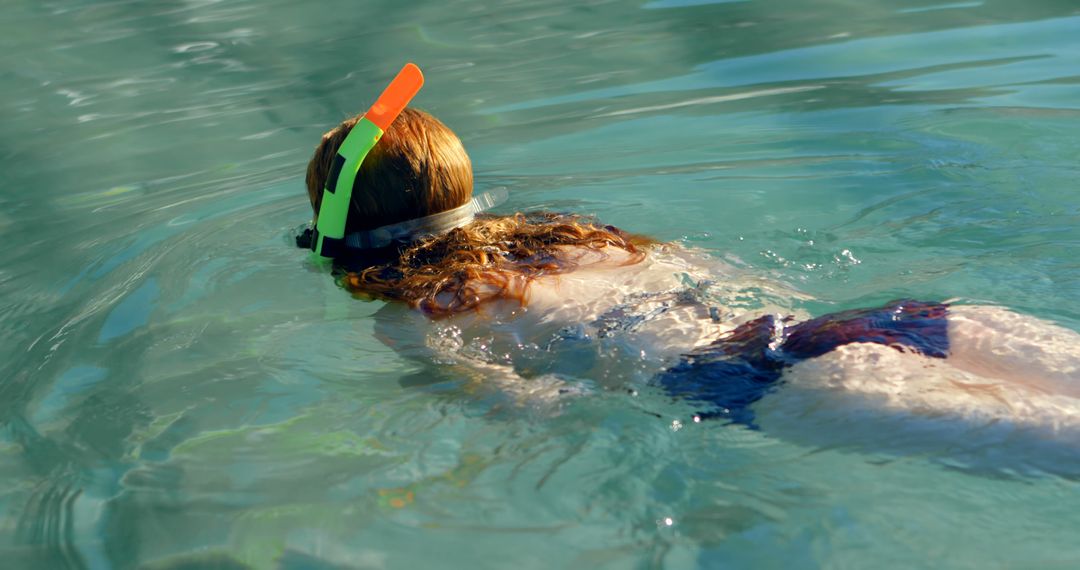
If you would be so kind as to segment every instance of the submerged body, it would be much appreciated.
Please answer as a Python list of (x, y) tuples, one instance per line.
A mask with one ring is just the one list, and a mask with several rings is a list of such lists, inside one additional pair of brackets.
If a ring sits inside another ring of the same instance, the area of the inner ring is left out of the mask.
[[(531, 406), (564, 399), (587, 389), (658, 389), (691, 403), (688, 412), (700, 418), (717, 417), (808, 443), (868, 447), (876, 451), (913, 445), (920, 454), (940, 446), (950, 458), (963, 457), (970, 464), (986, 465), (970, 455), (988, 454), (1011, 470), (1021, 465), (1055, 470), (1074, 460), (1080, 427), (1080, 333), (997, 307), (950, 305), (910, 301), (810, 318), (788, 304), (800, 296), (790, 289), (749, 277), (722, 263), (673, 246), (653, 246), (642, 261), (628, 265), (624, 252), (565, 250), (581, 265), (572, 273), (536, 277), (510, 298), (490, 301), (476, 310), (434, 321), (424, 342), (440, 362), (455, 362), (477, 373), (477, 385), (495, 386)], [(1080, 464), (1067, 469), (1080, 473)]]
[[(579, 216), (547, 213), (475, 218), (481, 202), (473, 196), (471, 162), (453, 131), (428, 114), (406, 108), (365, 158), (356, 156), (347, 143), (359, 115), (324, 134), (309, 164), (306, 183), (313, 212), (320, 213), (320, 200), (351, 186), (341, 247), (333, 254), (347, 289), (397, 302), (377, 314), (376, 333), (402, 354), (433, 361), (473, 389), (494, 389), (534, 408), (589, 390), (657, 391), (684, 401), (695, 418), (716, 417), (819, 445), (860, 445), (875, 452), (909, 445), (923, 454), (941, 447), (943, 457), (965, 457), (968, 465), (985, 464), (979, 457), (1004, 458), (1004, 469), (1020, 466), (1059, 467), (1080, 476), (1080, 340), (1079, 333), (999, 308), (961, 306), (905, 300), (869, 308), (824, 315), (805, 315), (794, 309), (800, 294), (700, 255)], [(357, 170), (341, 170), (350, 157)], [(308, 242), (318, 248), (315, 233)]]

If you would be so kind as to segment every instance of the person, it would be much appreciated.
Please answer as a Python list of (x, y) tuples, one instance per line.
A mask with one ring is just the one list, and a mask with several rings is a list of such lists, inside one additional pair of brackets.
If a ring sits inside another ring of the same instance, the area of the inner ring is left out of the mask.
[[(1080, 440), (1080, 333), (998, 307), (904, 300), (810, 318), (792, 306), (802, 294), (673, 243), (663, 243), (580, 215), (551, 212), (477, 215), (494, 201), (474, 198), (471, 162), (460, 140), (438, 118), (407, 107), (362, 161), (355, 176), (343, 247), (334, 260), (346, 290), (390, 301), (394, 316), (379, 336), (397, 349), (469, 370), (481, 382), (533, 400), (557, 399), (589, 389), (654, 389), (691, 403), (695, 421), (712, 418), (783, 432), (796, 439), (807, 435), (806, 420), (835, 428), (831, 436), (841, 441), (863, 431), (843, 429), (852, 414), (877, 422), (880, 439), (895, 438), (897, 425), (965, 424), (954, 439), (936, 435), (950, 446), (979, 430), (984, 437), (999, 420), (1043, 439)], [(307, 168), (307, 193), (317, 217), (341, 145), (362, 116), (346, 120), (322, 137)], [(419, 342), (407, 338), (425, 321), (432, 327)], [(402, 306), (417, 320), (403, 324)], [(308, 246), (310, 234), (297, 241)]]

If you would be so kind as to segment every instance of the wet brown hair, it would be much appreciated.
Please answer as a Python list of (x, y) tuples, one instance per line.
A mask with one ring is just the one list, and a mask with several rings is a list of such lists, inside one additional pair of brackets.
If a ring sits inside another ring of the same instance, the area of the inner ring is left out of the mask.
[[(363, 161), (355, 179), (346, 229), (346, 233), (370, 229), (437, 213), (463, 205), (471, 198), (473, 182), (471, 163), (458, 137), (438, 119), (422, 111), (406, 107)], [(362, 114), (345, 121), (324, 135), (308, 166), (306, 179), (309, 198), (317, 215), (325, 182), (339, 147)]]
[[(436, 316), (476, 309), (487, 301), (502, 298), (525, 303), (528, 283), (540, 275), (566, 273), (578, 266), (584, 250), (599, 251), (611, 246), (629, 253), (624, 263), (635, 263), (645, 257), (639, 247), (653, 241), (576, 215), (544, 214), (479, 217), (468, 225), (438, 236), (376, 250), (365, 250), (354, 259), (338, 260), (346, 287), (355, 293), (402, 301)], [(465, 204), (472, 197), (472, 165), (459, 139), (444, 124), (423, 111), (407, 108), (394, 122), (361, 164), (354, 186), (346, 232), (365, 230), (445, 211)], [(313, 209), (317, 214), (324, 185), (338, 148), (360, 117), (356, 116), (324, 134), (307, 168), (306, 185)]]

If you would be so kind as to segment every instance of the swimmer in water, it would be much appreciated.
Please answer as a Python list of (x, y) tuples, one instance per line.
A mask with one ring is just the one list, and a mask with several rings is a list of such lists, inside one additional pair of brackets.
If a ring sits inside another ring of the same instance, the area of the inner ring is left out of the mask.
[[(432, 115), (403, 106), (374, 131), (363, 114), (347, 120), (323, 135), (307, 168), (306, 186), (317, 223), (330, 209), (323, 202), (346, 195), (336, 236), (319, 225), (298, 238), (298, 244), (331, 258), (352, 293), (389, 300), (395, 326), (384, 326), (379, 336), (399, 351), (466, 366), (500, 390), (544, 399), (575, 392), (573, 379), (588, 379), (603, 388), (622, 389), (652, 386), (695, 406), (694, 420), (715, 418), (800, 438), (811, 432), (843, 442), (896, 437), (897, 429), (933, 430), (946, 447), (998, 430), (983, 446), (1026, 430), (1037, 439), (1080, 439), (1080, 333), (999, 308), (909, 300), (808, 318), (783, 301), (800, 294), (749, 276), (706, 256), (573, 214), (476, 215), (499, 201), (498, 192), (474, 196), (471, 162), (458, 136)], [(761, 293), (760, 303), (724, 303), (724, 295), (707, 294), (709, 283), (753, 281), (748, 288)], [(409, 330), (424, 329), (423, 322), (400, 326), (408, 318), (434, 323), (422, 340), (409, 339)], [(954, 424), (972, 427), (951, 439), (938, 428)], [(353, 131), (368, 138), (368, 151), (353, 151)], [(848, 420), (854, 417), (874, 428), (849, 429)]]

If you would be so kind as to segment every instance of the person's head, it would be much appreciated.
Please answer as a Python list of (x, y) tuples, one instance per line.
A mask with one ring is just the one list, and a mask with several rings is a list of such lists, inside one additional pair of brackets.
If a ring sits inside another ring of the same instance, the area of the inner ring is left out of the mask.
[[(473, 177), (470, 160), (457, 136), (439, 120), (422, 111), (406, 108), (395, 120), (363, 161), (355, 180), (345, 233), (371, 229), (441, 212), (461, 206), (472, 198)], [(318, 213), (324, 187), (338, 149), (360, 116), (348, 120), (323, 135), (308, 166), (306, 180), (308, 195), (314, 212)]]
[[(510, 216), (485, 216), (444, 233), (418, 236), (415, 241), (394, 243), (378, 249), (362, 250), (357, 256), (334, 260), (347, 272), (344, 284), (353, 291), (407, 302), (437, 316), (474, 309), (489, 300), (503, 297), (525, 302), (524, 290), (513, 283), (527, 283), (538, 276), (572, 271), (578, 264), (566, 248), (598, 250), (611, 246), (631, 253), (627, 263), (637, 262), (643, 257), (636, 247), (652, 241), (575, 215), (555, 214), (516, 215)], [(405, 108), (364, 159), (355, 180), (345, 229), (346, 235), (440, 213), (465, 205), (472, 199), (473, 176), (470, 161), (459, 139), (444, 124), (425, 112)], [(313, 210), (318, 214), (323, 192), (338, 149), (360, 117), (351, 118), (324, 135), (307, 167), (306, 186)]]

